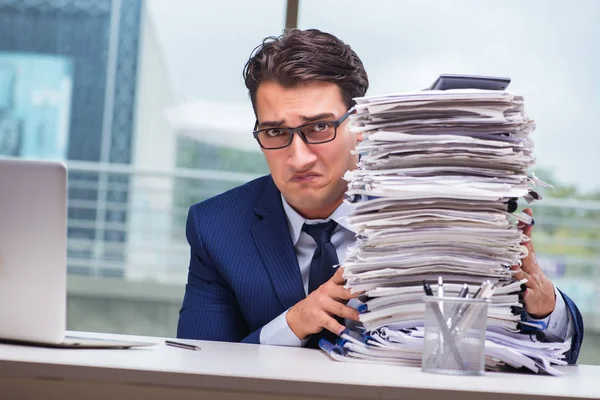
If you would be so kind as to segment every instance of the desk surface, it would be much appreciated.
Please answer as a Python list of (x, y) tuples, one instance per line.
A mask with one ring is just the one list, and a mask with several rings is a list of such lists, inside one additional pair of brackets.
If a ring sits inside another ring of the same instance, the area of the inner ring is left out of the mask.
[[(244, 392), (304, 396), (312, 395), (339, 398), (397, 398), (408, 391), (414, 393), (443, 391), (447, 398), (478, 394), (477, 398), (497, 398), (498, 394), (519, 394), (523, 398), (541, 396), (548, 398), (600, 398), (600, 367), (580, 365), (560, 368), (567, 374), (564, 378), (518, 373), (487, 373), (481, 377), (450, 376), (426, 374), (413, 367), (389, 366), (358, 363), (341, 363), (330, 360), (323, 352), (307, 349), (197, 341), (184, 341), (201, 346), (200, 352), (164, 346), (164, 339), (132, 336), (96, 334), (101, 337), (151, 341), (159, 344), (151, 348), (116, 350), (59, 349), (0, 344), (0, 378), (53, 379), (67, 381), (81, 381), (193, 388), (209, 390), (231, 390)], [(78, 337), (91, 335), (77, 332)]]

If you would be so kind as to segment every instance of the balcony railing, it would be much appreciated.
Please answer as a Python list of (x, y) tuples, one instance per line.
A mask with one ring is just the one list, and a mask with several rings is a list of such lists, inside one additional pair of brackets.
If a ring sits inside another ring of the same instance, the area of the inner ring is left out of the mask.
[[(207, 170), (174, 169), (169, 171), (141, 169), (126, 165), (103, 164), (69, 161), (69, 215), (68, 266), (70, 274), (101, 277), (113, 277), (126, 280), (181, 285), (185, 283), (189, 258), (189, 249), (185, 236), (185, 223), (188, 210), (191, 205), (258, 177), (252, 174)], [(600, 329), (600, 289), (600, 271), (597, 267), (600, 262), (600, 201), (583, 201), (572, 199), (546, 199), (534, 206), (536, 221), (534, 239), (539, 262), (554, 282), (577, 302), (582, 312), (588, 316), (587, 324)]]
[(132, 280), (148, 280), (161, 283), (180, 283), (185, 281), (189, 256), (189, 250), (185, 236), (185, 225), (188, 209), (192, 205), (257, 177), (251, 174), (220, 171), (179, 169), (170, 171), (141, 169), (126, 165), (67, 161), (69, 173), (68, 254), (68, 273), (92, 276), (112, 276)]

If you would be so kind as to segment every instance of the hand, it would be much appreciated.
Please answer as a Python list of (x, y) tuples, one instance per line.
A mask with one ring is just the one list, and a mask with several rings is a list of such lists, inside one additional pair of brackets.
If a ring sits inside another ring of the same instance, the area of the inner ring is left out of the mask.
[[(510, 268), (516, 272), (513, 276), (516, 280), (527, 279), (526, 290), (523, 294), (523, 299), (527, 313), (532, 317), (536, 319), (542, 319), (551, 314), (554, 309), (556, 301), (554, 286), (547, 276), (543, 273), (536, 259), (532, 242), (530, 241), (521, 243), (528, 248), (528, 255), (523, 259), (521, 269), (518, 265)], [(525, 226), (524, 224), (519, 223), (519, 228), (523, 230), (523, 233), (531, 239), (531, 235), (533, 227), (532, 225)], [(532, 209), (525, 209), (524, 212), (533, 217)]]
[(290, 308), (286, 315), (288, 325), (295, 335), (302, 340), (306, 339), (310, 335), (318, 333), (324, 328), (338, 335), (346, 328), (333, 317), (337, 316), (358, 321), (359, 314), (357, 310), (347, 306), (346, 304), (349, 299), (358, 297), (360, 293), (352, 294), (350, 290), (343, 287), (344, 282), (343, 275), (343, 268), (339, 267), (334, 276), (328, 281), (312, 292), (307, 297)]

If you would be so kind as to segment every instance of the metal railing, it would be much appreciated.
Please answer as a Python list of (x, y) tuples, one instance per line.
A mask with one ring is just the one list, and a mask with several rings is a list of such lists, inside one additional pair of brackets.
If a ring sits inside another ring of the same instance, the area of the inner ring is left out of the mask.
[[(185, 236), (185, 224), (189, 206), (258, 177), (251, 174), (221, 171), (180, 169), (174, 170), (153, 170), (136, 168), (128, 165), (91, 163), (75, 161), (68, 161), (69, 177), (68, 237), (68, 269), (70, 274), (119, 277), (130, 280), (147, 280), (164, 283), (180, 283), (185, 281), (189, 259), (189, 250)], [(103, 180), (106, 184), (100, 185)]]
[[(189, 259), (189, 249), (185, 236), (186, 217), (190, 206), (257, 177), (252, 174), (220, 171), (183, 169), (163, 170), (140, 169), (127, 165), (103, 164), (69, 161), (69, 220), (68, 261), (69, 273), (90, 276), (116, 277), (131, 281), (146, 281), (171, 284), (185, 284)], [(546, 199), (534, 206), (536, 220), (534, 240), (539, 261), (550, 277), (576, 301), (584, 314), (600, 315), (600, 271), (597, 267), (600, 262), (600, 201), (581, 201), (573, 199)], [(98, 184), (101, 179), (107, 183), (103, 190)], [(104, 216), (100, 222), (97, 216)]]

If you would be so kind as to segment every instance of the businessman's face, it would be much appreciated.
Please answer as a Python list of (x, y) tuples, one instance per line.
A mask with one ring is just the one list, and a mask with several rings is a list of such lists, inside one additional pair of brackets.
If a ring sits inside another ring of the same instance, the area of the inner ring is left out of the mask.
[[(357, 143), (357, 136), (347, 131), (348, 119), (338, 127), (335, 139), (327, 143), (315, 144), (307, 144), (295, 133), (292, 142), (288, 147), (272, 150), (262, 149), (275, 183), (289, 204), (304, 217), (310, 219), (323, 219), (329, 217), (342, 202), (347, 183), (342, 177), (346, 171), (356, 168), (357, 156), (351, 154)], [(285, 87), (273, 82), (265, 82), (258, 87), (256, 98), (256, 105), (259, 129), (281, 127), (297, 127), (314, 121), (335, 121), (347, 111), (338, 86), (328, 82), (317, 82), (290, 87)]]

